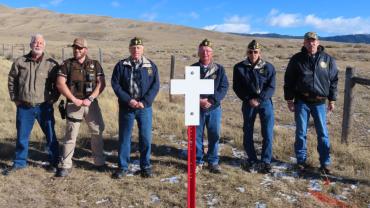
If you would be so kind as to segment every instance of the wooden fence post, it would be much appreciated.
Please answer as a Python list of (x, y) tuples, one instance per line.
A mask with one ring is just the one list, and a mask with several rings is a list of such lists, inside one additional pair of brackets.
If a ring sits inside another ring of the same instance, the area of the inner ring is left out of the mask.
[(25, 45), (23, 43), (22, 45), (23, 49), (22, 47), (23, 53), (24, 56), (25, 54)]
[(5, 58), (5, 44), (3, 42), (2, 47), (3, 51), (3, 55)]
[(348, 137), (350, 133), (351, 120), (352, 102), (353, 94), (352, 96), (353, 91), (352, 91), (355, 84), (352, 79), (354, 76), (355, 72), (355, 68), (349, 67), (346, 68), (345, 81), (344, 99), (343, 110), (342, 133), (341, 136), (341, 143), (345, 143), (348, 144)]
[(102, 52), (101, 48), (99, 48), (99, 61), (101, 65), (103, 65)]
[(14, 55), (14, 47), (12, 43), (11, 48), (11, 59), (13, 59)]
[[(170, 76), (170, 80), (174, 78), (175, 62), (175, 56), (173, 55), (171, 55), (171, 61)], [(170, 92), (171, 92), (171, 84), (170, 86), (171, 80), (169, 83), (169, 101), (171, 102), (173, 101), (172, 96)]]
[(65, 59), (64, 48), (62, 48), (62, 61), (63, 63)]

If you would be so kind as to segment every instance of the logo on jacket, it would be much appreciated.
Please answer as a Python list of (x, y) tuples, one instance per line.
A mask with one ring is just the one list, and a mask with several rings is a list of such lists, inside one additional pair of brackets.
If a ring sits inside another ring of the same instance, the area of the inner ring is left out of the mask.
[(324, 69), (327, 68), (327, 63), (323, 61), (320, 62), (320, 67)]
[(150, 76), (152, 76), (153, 72), (153, 71), (152, 67), (148, 67), (150, 68), (147, 68), (148, 74)]
[(94, 69), (94, 64), (90, 64), (90, 68), (93, 69)]

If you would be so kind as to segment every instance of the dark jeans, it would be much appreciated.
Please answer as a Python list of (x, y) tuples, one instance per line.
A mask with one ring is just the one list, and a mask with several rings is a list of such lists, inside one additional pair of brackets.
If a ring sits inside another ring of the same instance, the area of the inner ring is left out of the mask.
[(307, 131), (309, 120), (310, 114), (312, 115), (314, 122), (317, 135), (317, 150), (319, 153), (320, 164), (323, 166), (329, 165), (331, 163), (330, 154), (330, 142), (327, 128), (326, 123), (326, 104), (308, 104), (302, 101), (298, 100), (295, 104), (295, 114), (296, 130), (295, 151), (298, 164), (299, 163), (305, 163), (307, 156), (307, 147), (306, 143), (307, 137)]
[(128, 170), (128, 165), (130, 161), (131, 141), (132, 130), (135, 120), (137, 121), (139, 132), (139, 140), (140, 162), (140, 168), (142, 169), (151, 168), (150, 159), (151, 150), (152, 132), (152, 107), (148, 107), (148, 108), (132, 110), (124, 109), (120, 108), (119, 113), (119, 150), (118, 162), (119, 168), (124, 170)]
[(207, 158), (209, 164), (214, 165), (219, 164), (219, 158), (218, 153), (220, 136), (221, 124), (221, 117), (222, 111), (220, 106), (210, 111), (200, 111), (199, 124), (196, 128), (196, 164), (203, 164), (204, 162), (203, 158), (204, 154), (204, 144), (203, 146), (204, 130), (207, 126), (208, 143), (208, 147)]
[(46, 102), (39, 105), (32, 107), (21, 104), (17, 106), (16, 122), (17, 134), (17, 140), (16, 144), (15, 157), (13, 166), (18, 167), (26, 167), (27, 163), (28, 154), (28, 150), (30, 135), (36, 119), (42, 130), (46, 137), (46, 145), (48, 153), (48, 159), (51, 165), (55, 166), (58, 164), (59, 154), (59, 147), (54, 128), (55, 124), (54, 113), (53, 105)]
[(268, 164), (271, 162), (272, 156), (273, 135), (274, 119), (273, 105), (271, 99), (269, 99), (261, 102), (259, 106), (254, 108), (250, 106), (248, 102), (243, 102), (242, 108), (243, 114), (244, 123), (243, 128), (244, 133), (243, 144), (245, 150), (248, 156), (248, 160), (251, 162), (258, 162), (255, 150), (253, 137), (254, 123), (258, 113), (260, 118), (261, 124), (261, 131), (263, 139), (262, 146), (261, 161)]

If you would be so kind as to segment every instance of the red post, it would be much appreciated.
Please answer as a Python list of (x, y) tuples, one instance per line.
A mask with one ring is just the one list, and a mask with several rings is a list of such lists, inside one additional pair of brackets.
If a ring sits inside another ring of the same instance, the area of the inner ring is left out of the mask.
[(188, 136), (188, 199), (187, 204), (188, 202), (188, 208), (195, 208), (196, 206), (196, 126), (188, 126), (188, 132), (187, 130)]

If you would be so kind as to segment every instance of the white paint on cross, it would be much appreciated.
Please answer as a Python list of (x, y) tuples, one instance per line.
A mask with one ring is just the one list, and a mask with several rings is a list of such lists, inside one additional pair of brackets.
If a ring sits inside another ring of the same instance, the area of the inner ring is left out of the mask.
[(185, 66), (185, 80), (176, 79), (172, 79), (170, 84), (171, 88), (170, 94), (185, 94), (185, 125), (188, 126), (195, 125), (199, 125), (200, 98), (200, 94), (214, 94), (214, 80), (210, 79), (200, 79), (200, 66)]

